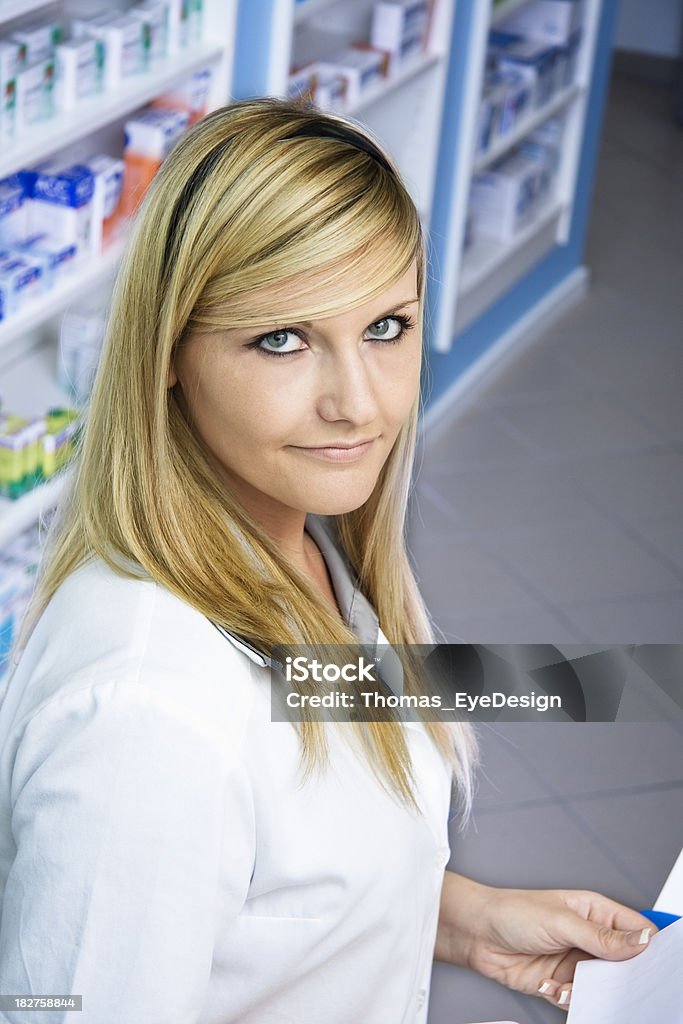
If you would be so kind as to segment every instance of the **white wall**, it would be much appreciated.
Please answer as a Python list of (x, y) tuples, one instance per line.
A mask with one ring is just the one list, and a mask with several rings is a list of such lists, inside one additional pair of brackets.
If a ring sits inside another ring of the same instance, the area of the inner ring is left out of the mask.
[(683, 0), (621, 0), (615, 44), (617, 48), (670, 57), (679, 56), (683, 19)]

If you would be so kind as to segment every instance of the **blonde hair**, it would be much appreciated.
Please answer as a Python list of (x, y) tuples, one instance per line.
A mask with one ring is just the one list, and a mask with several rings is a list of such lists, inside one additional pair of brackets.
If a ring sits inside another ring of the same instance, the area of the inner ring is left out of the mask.
[[(220, 625), (270, 652), (274, 644), (358, 641), (219, 480), (167, 383), (174, 350), (190, 333), (329, 316), (368, 301), (402, 275), (416, 258), (421, 310), (424, 292), (425, 254), (420, 218), (395, 169), (368, 133), (356, 123), (281, 99), (254, 99), (216, 110), (193, 127), (165, 160), (140, 209), (115, 286), (107, 334), (70, 492), (63, 500), (51, 532), (23, 642), (57, 588), (78, 567), (97, 555), (119, 574), (150, 577)], [(336, 517), (341, 545), (391, 644), (433, 643), (432, 630), (406, 554), (404, 532), (420, 402), (418, 395), (369, 500), (360, 508)], [(366, 750), (380, 784), (415, 807), (410, 756), (400, 723), (368, 723)], [(476, 743), (470, 726), (424, 723), (437, 746), (450, 761), (465, 819), (470, 808)], [(324, 726), (304, 719), (299, 729), (306, 772), (325, 763), (327, 748)], [(348, 269), (363, 265), (363, 287), (349, 295)], [(325, 286), (313, 292), (306, 282), (314, 272), (323, 274)], [(348, 144), (348, 131), (361, 140), (361, 145)]]

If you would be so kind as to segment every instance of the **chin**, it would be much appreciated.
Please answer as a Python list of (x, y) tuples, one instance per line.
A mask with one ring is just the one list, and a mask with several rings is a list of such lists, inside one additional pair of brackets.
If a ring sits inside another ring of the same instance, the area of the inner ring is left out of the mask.
[(331, 516), (344, 514), (354, 511), (364, 505), (371, 496), (372, 491), (356, 497), (347, 495), (343, 497), (336, 498), (331, 498), (313, 503), (309, 501), (307, 504), (307, 511), (313, 514)]

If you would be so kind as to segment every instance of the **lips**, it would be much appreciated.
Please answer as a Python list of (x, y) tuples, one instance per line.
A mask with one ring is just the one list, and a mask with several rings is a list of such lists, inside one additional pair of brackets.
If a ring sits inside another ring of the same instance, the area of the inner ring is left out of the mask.
[(350, 446), (346, 443), (343, 445), (331, 445), (323, 447), (313, 447), (309, 448), (299, 447), (296, 449), (306, 455), (326, 461), (337, 462), (351, 462), (362, 458), (365, 453), (370, 450), (376, 438), (372, 438), (358, 444)]

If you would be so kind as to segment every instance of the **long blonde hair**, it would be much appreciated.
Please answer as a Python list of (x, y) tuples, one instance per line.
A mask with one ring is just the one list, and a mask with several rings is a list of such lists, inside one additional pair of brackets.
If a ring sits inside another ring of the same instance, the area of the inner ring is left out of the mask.
[[(277, 643), (353, 643), (356, 639), (215, 475), (167, 380), (174, 350), (189, 333), (330, 316), (366, 302), (396, 280), (417, 260), (420, 310), (424, 293), (425, 249), (419, 216), (393, 165), (371, 136), (354, 122), (280, 99), (253, 99), (216, 110), (192, 128), (165, 160), (138, 214), (115, 286), (107, 334), (71, 487), (55, 517), (22, 643), (62, 581), (79, 566), (98, 556), (119, 574), (152, 578), (218, 624), (252, 641), (267, 653)], [(341, 545), (391, 644), (432, 643), (432, 629), (406, 554), (404, 534), (419, 411), (419, 394), (369, 499), (362, 507), (336, 517)], [(379, 782), (405, 802), (415, 805), (410, 756), (399, 722), (370, 723), (369, 758)], [(476, 742), (470, 726), (425, 723), (435, 743), (451, 765), (465, 820), (471, 805)], [(306, 770), (324, 763), (328, 749), (322, 724), (304, 720), (299, 731)], [(304, 282), (312, 273), (324, 272), (325, 284), (313, 300)], [(349, 295), (348, 269), (362, 267), (362, 288)], [(268, 309), (260, 293), (266, 288), (271, 299)], [(348, 144), (351, 130), (361, 145)]]

